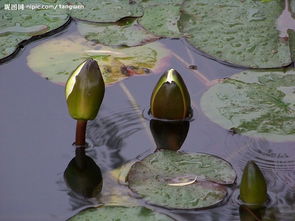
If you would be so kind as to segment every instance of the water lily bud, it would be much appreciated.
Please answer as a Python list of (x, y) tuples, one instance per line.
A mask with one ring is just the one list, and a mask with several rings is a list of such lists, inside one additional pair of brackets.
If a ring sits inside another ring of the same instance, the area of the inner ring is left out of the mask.
[(91, 120), (95, 118), (97, 114), (103, 99), (105, 90), (105, 87), (101, 72), (98, 65), (96, 61), (92, 59), (88, 59), (78, 66), (76, 70), (72, 73), (67, 82), (65, 91), (66, 99), (70, 115), (75, 119), (80, 120)]
[(101, 170), (100, 169), (93, 160), (84, 153), (80, 152), (81, 153), (76, 153), (76, 157), (71, 160), (66, 169), (64, 173), (64, 178), (66, 183), (70, 188), (73, 191), (78, 194), (88, 198), (94, 197), (101, 192), (103, 183), (102, 178)]
[(260, 205), (264, 204), (267, 200), (267, 187), (265, 179), (262, 173), (257, 165), (253, 161), (249, 161), (245, 167), (244, 169), (242, 178), (240, 186), (240, 199), (246, 203), (256, 205)]
[(190, 111), (191, 107), (190, 100), (190, 96), (185, 84), (182, 78), (178, 72), (174, 69), (170, 69), (162, 75), (153, 91), (151, 98), (150, 105), (151, 114), (156, 118), (173, 120), (177, 120), (184, 119), (189, 116)]

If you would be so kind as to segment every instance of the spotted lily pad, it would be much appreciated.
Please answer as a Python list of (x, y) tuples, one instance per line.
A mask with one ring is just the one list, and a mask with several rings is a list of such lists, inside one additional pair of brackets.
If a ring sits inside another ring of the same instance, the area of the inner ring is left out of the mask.
[(68, 221), (88, 221), (92, 220), (111, 221), (118, 221), (123, 220), (130, 221), (134, 220), (149, 221), (172, 221), (173, 219), (165, 215), (154, 212), (151, 210), (144, 207), (134, 207), (112, 206), (103, 206), (101, 207), (88, 209), (81, 212), (69, 219)]
[(294, 94), (295, 90), (295, 69), (290, 69), (286, 71), (282, 70), (264, 71), (247, 71), (234, 75), (230, 78), (226, 79), (221, 83), (216, 84), (203, 94), (201, 101), (201, 106), (203, 111), (211, 120), (227, 129), (235, 129), (236, 132), (244, 135), (265, 138), (274, 141), (295, 141), (295, 98)]
[(100, 45), (94, 45), (82, 38), (77, 36), (68, 36), (70, 37), (59, 39), (54, 39), (46, 42), (32, 49), (27, 58), (28, 65), (33, 71), (38, 73), (45, 78), (59, 84), (64, 84), (74, 69), (81, 63), (88, 58), (93, 58), (98, 62), (106, 84), (114, 83), (129, 76), (143, 74), (147, 74), (161, 68), (165, 63), (164, 59), (167, 59), (169, 55), (169, 51), (160, 43), (156, 42), (137, 47), (125, 48), (118, 48), (116, 49)]
[(231, 165), (227, 162), (215, 156), (201, 153), (193, 154), (188, 154), (166, 150), (162, 150), (150, 155), (141, 161), (135, 163), (131, 168), (127, 178), (131, 190), (137, 193), (149, 203), (160, 206), (177, 209), (187, 209), (206, 208), (218, 204), (226, 197), (227, 193), (226, 185), (234, 184), (236, 178), (236, 174)]
[(134, 46), (141, 45), (148, 42), (153, 41), (159, 39), (155, 35), (151, 34), (139, 25), (137, 23), (134, 19), (129, 19), (123, 23), (125, 24), (119, 23), (98, 23), (78, 22), (78, 30), (87, 40), (94, 41), (101, 44), (111, 46)]
[(53, 30), (58, 28), (66, 23), (69, 19), (69, 17), (64, 10), (60, 10), (51, 8), (44, 10), (33, 10), (26, 7), (29, 5), (37, 5), (50, 6), (47, 2), (40, 0), (24, 0), (17, 4), (16, 5), (16, 1), (6, 0), (0, 2), (0, 8), (1, 12), (0, 17), (0, 59), (7, 57), (15, 51), (20, 43), (25, 40), (29, 39), (34, 36), (46, 33)]
[(183, 36), (178, 29), (177, 23), (180, 17), (180, 9), (181, 5), (179, 4), (163, 4), (159, 5), (155, 5), (148, 7), (144, 8), (144, 15), (143, 17), (138, 19), (140, 26), (141, 24), (144, 28), (158, 36), (169, 37), (179, 37)]
[(251, 0), (247, 1), (225, 0), (186, 0), (183, 5), (182, 10), (182, 14), (179, 23), (179, 27), (181, 31), (189, 35), (188, 40), (193, 46), (202, 51), (219, 60), (242, 66), (258, 68), (268, 68), (285, 66), (291, 63), (291, 59), (288, 40), (279, 38), (279, 32), (276, 27), (276, 21), (284, 9), (284, 2), (280, 0), (266, 1), (261, 1)]
[(83, 10), (72, 10), (69, 12), (71, 16), (78, 19), (96, 22), (115, 22), (125, 17), (139, 17), (143, 15), (143, 10), (140, 4), (135, 3), (137, 2), (126, 0), (82, 0), (84, 1), (78, 0), (64, 0), (69, 4), (81, 4), (81, 3), (85, 6)]

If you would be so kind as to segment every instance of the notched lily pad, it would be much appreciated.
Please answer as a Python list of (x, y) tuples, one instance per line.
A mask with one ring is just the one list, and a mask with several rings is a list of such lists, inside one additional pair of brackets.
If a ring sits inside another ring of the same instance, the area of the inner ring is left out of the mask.
[(82, 4), (85, 6), (83, 10), (72, 10), (69, 12), (71, 16), (78, 19), (90, 21), (95, 22), (115, 22), (122, 18), (127, 17), (141, 17), (143, 14), (143, 10), (141, 6), (135, 2), (127, 0), (82, 0), (84, 1), (78, 0), (64, 0), (69, 4)]
[(36, 10), (27, 9), (27, 8), (16, 10), (4, 10), (4, 6), (5, 4), (10, 7), (15, 6), (20, 7), (21, 5), (25, 6), (30, 5), (36, 5), (40, 4), (45, 6), (47, 3), (41, 0), (24, 0), (18, 5), (15, 1), (5, 0), (1, 1), (0, 10), (1, 10), (0, 21), (0, 59), (4, 58), (8, 56), (14, 52), (18, 46), (22, 41), (27, 40), (34, 36), (46, 33), (53, 30), (58, 28), (65, 24), (69, 20), (69, 16), (67, 15), (65, 11), (56, 9)]
[(179, 27), (181, 31), (189, 35), (188, 40), (193, 46), (214, 58), (223, 61), (246, 67), (261, 68), (269, 68), (285, 66), (291, 64), (291, 59), (289, 47), (289, 41), (279, 38), (279, 32), (276, 27), (277, 20), (284, 8), (284, 1), (276, 0), (266, 2), (253, 0), (246, 1), (224, 0), (186, 0), (183, 5), (181, 17), (179, 23)]
[(236, 178), (236, 174), (231, 165), (222, 159), (211, 155), (201, 153), (189, 154), (166, 150), (162, 150), (150, 155), (141, 161), (135, 163), (130, 170), (127, 178), (130, 189), (138, 194), (145, 199), (148, 203), (164, 207), (179, 209), (198, 209), (213, 206), (221, 202), (226, 197), (227, 193), (226, 185), (230, 185), (234, 183)]
[(134, 19), (129, 19), (125, 21), (124, 20), (124, 24), (120, 23), (98, 23), (78, 22), (78, 29), (81, 34), (88, 40), (105, 45), (110, 46), (136, 46), (153, 41), (160, 39), (159, 38), (145, 30), (139, 25), (137, 23)]
[(173, 221), (173, 219), (165, 215), (154, 212), (151, 210), (147, 208), (143, 207), (134, 207), (112, 206), (103, 206), (101, 207), (88, 209), (81, 212), (69, 219), (67, 220), (70, 221), (88, 221), (92, 220), (111, 221), (115, 221), (126, 220), (131, 221), (135, 220), (150, 221)]
[(249, 136), (264, 138), (273, 141), (295, 141), (295, 68), (286, 71), (282, 70), (264, 71), (247, 71), (234, 75), (230, 78), (226, 79), (221, 83), (216, 84), (203, 94), (201, 101), (201, 106), (204, 113), (214, 122), (227, 129), (234, 128), (241, 134)]
[(92, 44), (84, 39), (77, 36), (71, 36), (67, 38), (55, 39), (46, 42), (32, 49), (27, 59), (28, 66), (35, 72), (40, 74), (43, 77), (55, 83), (64, 85), (69, 76), (77, 66), (88, 58), (92, 58), (98, 62), (106, 84), (111, 84), (130, 76), (150, 73), (159, 71), (165, 64), (165, 59), (169, 59), (169, 51), (160, 43), (156, 42), (137, 47), (125, 48), (114, 48)]

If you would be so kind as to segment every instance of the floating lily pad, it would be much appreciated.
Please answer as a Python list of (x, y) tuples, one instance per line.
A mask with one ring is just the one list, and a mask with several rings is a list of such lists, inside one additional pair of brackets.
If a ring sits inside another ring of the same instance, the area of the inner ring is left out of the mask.
[(288, 30), (288, 36), (290, 40), (289, 39), (290, 43), (290, 49), (292, 60), (294, 63), (295, 61), (295, 31), (293, 30)]
[(201, 101), (201, 106), (204, 113), (214, 122), (227, 129), (234, 129), (240, 134), (268, 139), (272, 141), (295, 141), (295, 98), (294, 94), (295, 90), (295, 69), (290, 69), (286, 72), (277, 70), (271, 71), (247, 71), (234, 75), (230, 78), (226, 79), (221, 83), (216, 84), (203, 94)]
[(78, 22), (78, 29), (81, 34), (88, 40), (103, 44), (109, 46), (136, 46), (141, 45), (148, 42), (157, 40), (159, 38), (154, 35), (150, 33), (143, 28), (133, 19), (133, 20), (126, 21), (124, 25), (116, 23), (94, 23)]
[(279, 38), (279, 32), (276, 28), (276, 21), (284, 9), (284, 2), (280, 0), (267, 1), (261, 1), (251, 0), (247, 1), (225, 0), (186, 0), (183, 5), (181, 17), (179, 23), (179, 27), (181, 31), (189, 35), (188, 40), (193, 46), (215, 58), (220, 60), (242, 66), (258, 68), (268, 68), (285, 66), (291, 63), (290, 51), (288, 41)]
[(172, 221), (173, 219), (165, 215), (154, 212), (151, 210), (144, 207), (133, 207), (113, 206), (102, 206), (104, 207), (94, 208), (88, 209), (81, 212), (69, 219), (68, 221), (88, 221), (92, 220), (111, 221), (115, 221), (126, 220), (130, 221), (134, 220), (149, 221)]
[[(18, 46), (20, 42), (29, 39), (33, 36), (43, 34), (58, 28), (66, 23), (69, 19), (69, 17), (64, 10), (53, 9), (39, 10), (33, 10), (24, 7), (29, 5), (43, 5), (44, 7), (49, 5), (45, 1), (39, 0), (24, 0), (20, 3), (16, 4), (16, 1), (7, 0), (1, 1), (0, 10), (1, 10), (0, 21), (0, 59), (4, 58), (8, 56), (14, 52)], [(8, 5), (5, 7), (10, 7), (11, 10), (5, 9), (4, 11), (4, 4)], [(24, 10), (17, 8), (23, 6)], [(16, 9), (12, 10), (12, 7), (17, 7)]]
[(135, 163), (131, 168), (127, 178), (131, 190), (137, 193), (145, 199), (148, 203), (169, 208), (182, 209), (192, 209), (209, 207), (221, 202), (227, 195), (226, 185), (233, 184), (236, 178), (236, 174), (231, 165), (227, 162), (217, 157), (211, 155), (199, 153), (195, 154), (188, 154), (166, 150), (162, 150), (150, 155), (141, 161)]
[(81, 63), (88, 58), (94, 58), (98, 63), (102, 72), (105, 83), (108, 84), (114, 83), (129, 76), (135, 75), (146, 74), (155, 71), (159, 68), (165, 63), (164, 59), (169, 57), (169, 51), (160, 43), (156, 42), (137, 47), (125, 48), (120, 48), (116, 49), (100, 45), (90, 45), (89, 42), (84, 39), (77, 36), (71, 36), (67, 38), (55, 39), (46, 42), (32, 49), (27, 59), (28, 66), (35, 72), (55, 83), (64, 84), (74, 69)]
[(177, 23), (180, 17), (180, 9), (181, 5), (179, 3), (178, 5), (174, 4), (163, 4), (161, 5), (156, 5), (144, 8), (144, 15), (142, 18), (138, 19), (140, 25), (141, 25), (146, 29), (154, 34), (158, 36), (169, 37), (174, 37), (174, 38), (183, 36), (178, 29)]
[(82, 0), (84, 1), (78, 0), (65, 0), (69, 4), (84, 4), (84, 10), (72, 10), (69, 12), (71, 16), (78, 19), (96, 22), (115, 22), (123, 18), (128, 17), (139, 17), (143, 15), (143, 11), (142, 6), (134, 2), (127, 0)]

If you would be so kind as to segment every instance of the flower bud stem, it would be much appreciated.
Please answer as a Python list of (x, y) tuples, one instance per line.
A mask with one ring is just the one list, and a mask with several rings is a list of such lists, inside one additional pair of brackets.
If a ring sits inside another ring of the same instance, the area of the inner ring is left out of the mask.
[(76, 134), (75, 145), (78, 146), (84, 146), (86, 145), (85, 138), (87, 122), (87, 120), (77, 120), (76, 129)]

